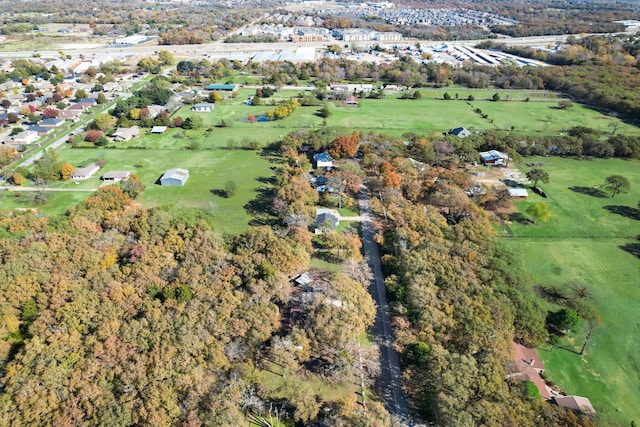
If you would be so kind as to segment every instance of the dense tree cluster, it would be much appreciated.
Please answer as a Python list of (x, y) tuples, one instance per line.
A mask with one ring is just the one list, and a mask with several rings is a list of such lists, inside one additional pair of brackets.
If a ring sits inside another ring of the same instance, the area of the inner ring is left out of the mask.
[(291, 99), (283, 102), (277, 107), (273, 109), (269, 110), (265, 113), (267, 119), (272, 120), (280, 120), (285, 118), (291, 115), (300, 105), (300, 104), (296, 98)]
[(540, 136), (530, 136), (516, 135), (499, 132), (486, 132), (482, 135), (473, 135), (463, 140), (453, 140), (454, 147), (458, 154), (468, 159), (477, 159), (477, 151), (484, 151), (492, 149), (496, 149), (508, 152), (517, 153), (523, 156), (538, 155), (556, 155), (561, 156), (607, 158), (615, 157), (620, 158), (640, 158), (640, 137), (619, 134), (615, 135), (616, 129), (613, 125), (611, 134), (585, 127), (576, 127), (569, 129), (566, 135)]
[(290, 274), (307, 266), (309, 255), (302, 228), (278, 235), (269, 227), (254, 228), (225, 241), (210, 230), (201, 211), (183, 212), (161, 208), (146, 210), (134, 204), (129, 195), (141, 191), (134, 176), (128, 183), (100, 188), (97, 193), (69, 210), (65, 218), (49, 218), (31, 213), (0, 213), (0, 336), (0, 360), (4, 386), (0, 394), (0, 419), (13, 424), (100, 425), (238, 425), (245, 417), (262, 416), (275, 404), (286, 418), (309, 423), (321, 420), (330, 424), (369, 421), (379, 426), (389, 422), (385, 410), (372, 401), (370, 415), (356, 410), (355, 399), (319, 402), (314, 391), (300, 386), (286, 399), (266, 386), (260, 364), (269, 359), (301, 375), (319, 375), (326, 380), (338, 380), (357, 364), (357, 348), (352, 347), (355, 337), (373, 323), (374, 302), (360, 283), (341, 275), (324, 277), (324, 292), (312, 294), (300, 324), (282, 335), (280, 313), (290, 294)]
[(487, 214), (462, 191), (469, 186), (469, 177), (466, 172), (452, 168), (431, 168), (420, 170), (398, 157), (411, 147), (383, 136), (363, 138), (364, 165), (369, 164), (370, 186), (380, 177), (376, 164), (388, 165), (406, 182), (401, 191), (393, 191), (389, 186), (383, 187), (383, 198), (373, 206), (388, 219), (379, 236), (385, 253), (383, 260), (398, 344), (403, 349), (406, 389), (414, 408), (440, 425), (591, 425), (589, 421), (542, 402), (529, 400), (521, 387), (504, 382), (508, 362), (511, 358), (511, 340), (515, 337), (531, 345), (545, 341), (548, 335), (545, 328), (546, 312), (537, 304), (521, 293), (527, 286), (510, 256), (496, 243)]

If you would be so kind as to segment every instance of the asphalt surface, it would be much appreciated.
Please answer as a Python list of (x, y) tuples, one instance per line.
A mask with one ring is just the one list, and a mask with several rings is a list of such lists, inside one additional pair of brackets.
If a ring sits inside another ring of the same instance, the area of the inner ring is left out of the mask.
[(395, 347), (395, 340), (392, 327), (383, 275), (381, 265), (379, 249), (374, 239), (375, 231), (371, 222), (372, 215), (369, 203), (369, 196), (366, 189), (362, 189), (358, 197), (362, 220), (362, 236), (364, 253), (368, 264), (373, 274), (373, 278), (369, 286), (369, 291), (377, 305), (376, 317), (374, 327), (374, 331), (380, 350), (381, 373), (380, 378), (385, 406), (390, 413), (399, 418), (407, 425), (409, 421), (407, 405), (402, 386), (402, 376), (399, 355)]

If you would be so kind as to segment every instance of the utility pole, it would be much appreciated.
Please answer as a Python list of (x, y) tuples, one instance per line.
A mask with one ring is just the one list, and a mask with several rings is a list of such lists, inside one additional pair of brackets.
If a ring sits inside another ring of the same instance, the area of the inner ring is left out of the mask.
[(387, 222), (387, 218), (386, 209), (384, 205), (384, 203), (381, 192), (379, 192), (379, 197), (382, 205), (384, 218), (385, 218), (385, 222)]

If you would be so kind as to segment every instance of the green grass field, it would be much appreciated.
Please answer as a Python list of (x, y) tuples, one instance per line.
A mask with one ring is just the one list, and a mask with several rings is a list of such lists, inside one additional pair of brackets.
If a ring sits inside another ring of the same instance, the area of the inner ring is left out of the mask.
[[(458, 92), (462, 98), (473, 92), (476, 100), (469, 104), (462, 100), (443, 101), (442, 97), (444, 90), (422, 89), (423, 98), (419, 100), (402, 100), (397, 98), (398, 94), (390, 93), (383, 100), (361, 99), (358, 107), (343, 106), (340, 102), (329, 102), (331, 114), (327, 121), (327, 126), (345, 129), (346, 133), (354, 129), (366, 132), (385, 133), (398, 137), (407, 131), (436, 137), (454, 127), (463, 126), (472, 131), (497, 130), (512, 131), (527, 134), (551, 135), (566, 131), (573, 126), (590, 126), (605, 132), (611, 132), (610, 123), (618, 123), (618, 133), (640, 134), (640, 129), (626, 124), (618, 119), (602, 115), (581, 105), (565, 110), (556, 109), (558, 97), (550, 92), (540, 92), (536, 99), (534, 91), (516, 91), (500, 92), (505, 100), (507, 95), (512, 101), (487, 101), (495, 91), (449, 90)], [(317, 129), (323, 126), (323, 119), (315, 115), (319, 107), (301, 107), (286, 119), (278, 121), (250, 123), (245, 120), (250, 116), (257, 117), (271, 109), (271, 98), (263, 101), (263, 105), (249, 106), (242, 102), (256, 91), (252, 89), (240, 89), (236, 98), (228, 98), (216, 104), (214, 111), (209, 113), (193, 113), (186, 105), (172, 115), (186, 118), (195, 114), (203, 119), (204, 127), (198, 130), (171, 129), (164, 135), (146, 134), (132, 141), (116, 144), (123, 147), (166, 148), (182, 148), (196, 140), (204, 147), (226, 147), (230, 145), (239, 146), (251, 141), (256, 141), (264, 145), (300, 128)], [(273, 98), (276, 102), (296, 95), (301, 91), (293, 90), (281, 90)], [(473, 110), (477, 108), (489, 115), (485, 120)], [(230, 127), (218, 127), (223, 119)], [(514, 101), (530, 97), (530, 102)]]
[[(146, 188), (139, 200), (146, 207), (168, 204), (173, 204), (182, 207), (194, 207), (203, 208), (215, 214), (212, 222), (217, 231), (235, 233), (245, 231), (250, 218), (244, 206), (256, 197), (258, 190), (266, 185), (260, 181), (272, 176), (269, 162), (254, 151), (220, 149), (193, 151), (176, 149), (172, 150), (138, 150), (134, 149), (120, 150), (69, 149), (61, 151), (61, 158), (75, 165), (83, 165), (99, 158), (105, 159), (105, 165), (99, 173), (79, 185), (96, 187), (100, 185), (100, 174), (108, 171), (127, 170), (139, 175)], [(189, 169), (190, 177), (184, 187), (162, 187), (156, 183), (165, 171), (175, 167)], [(237, 185), (237, 192), (231, 197), (224, 197), (223, 192), (226, 181), (234, 181)], [(66, 186), (78, 187), (68, 182)]]
[[(550, 222), (533, 226), (513, 222), (510, 228), (515, 237), (502, 239), (503, 243), (524, 263), (525, 270), (534, 285), (566, 287), (573, 283), (588, 286), (603, 323), (596, 327), (583, 356), (557, 348), (539, 351), (549, 377), (568, 393), (588, 397), (600, 415), (602, 425), (629, 425), (631, 420), (640, 421), (640, 409), (637, 405), (637, 398), (640, 394), (640, 343), (637, 339), (640, 328), (640, 290), (638, 276), (640, 261), (637, 254), (627, 252), (621, 247), (637, 242), (634, 237), (640, 234), (640, 220), (635, 209), (640, 187), (640, 162), (617, 160), (578, 160), (554, 158), (532, 158), (525, 161), (545, 163), (550, 176), (550, 182), (541, 186), (547, 193), (553, 217)], [(605, 177), (614, 173), (626, 176), (632, 184), (630, 193), (613, 198), (585, 194), (604, 181)], [(520, 201), (520, 210), (525, 211), (527, 203), (545, 200), (533, 194), (528, 201)], [(584, 336), (578, 334), (575, 344), (579, 350)], [(615, 211), (627, 214), (610, 212), (605, 206), (618, 206)], [(549, 310), (558, 308), (543, 301)]]

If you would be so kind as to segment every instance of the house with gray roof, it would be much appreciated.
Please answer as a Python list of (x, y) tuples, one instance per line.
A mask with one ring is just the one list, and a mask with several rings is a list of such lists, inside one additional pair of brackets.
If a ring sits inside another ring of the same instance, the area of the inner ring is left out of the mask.
[(120, 141), (128, 141), (135, 137), (140, 136), (140, 130), (138, 126), (134, 126), (127, 128), (117, 128), (113, 135), (114, 139)]
[(104, 174), (103, 173), (102, 180), (105, 182), (118, 182), (123, 181), (128, 179), (131, 173), (130, 171), (111, 171)]
[(316, 220), (314, 226), (314, 230), (315, 234), (321, 234), (328, 228), (332, 230), (336, 229), (339, 223), (339, 219), (337, 215), (332, 210), (320, 208), (316, 210)]
[(212, 112), (214, 109), (214, 104), (212, 103), (199, 103), (197, 104), (196, 104), (191, 107), (191, 111), (198, 112)]
[(99, 166), (95, 163), (92, 163), (85, 167), (79, 167), (75, 168), (70, 178), (73, 180), (85, 180), (91, 177), (96, 172), (99, 170)]

